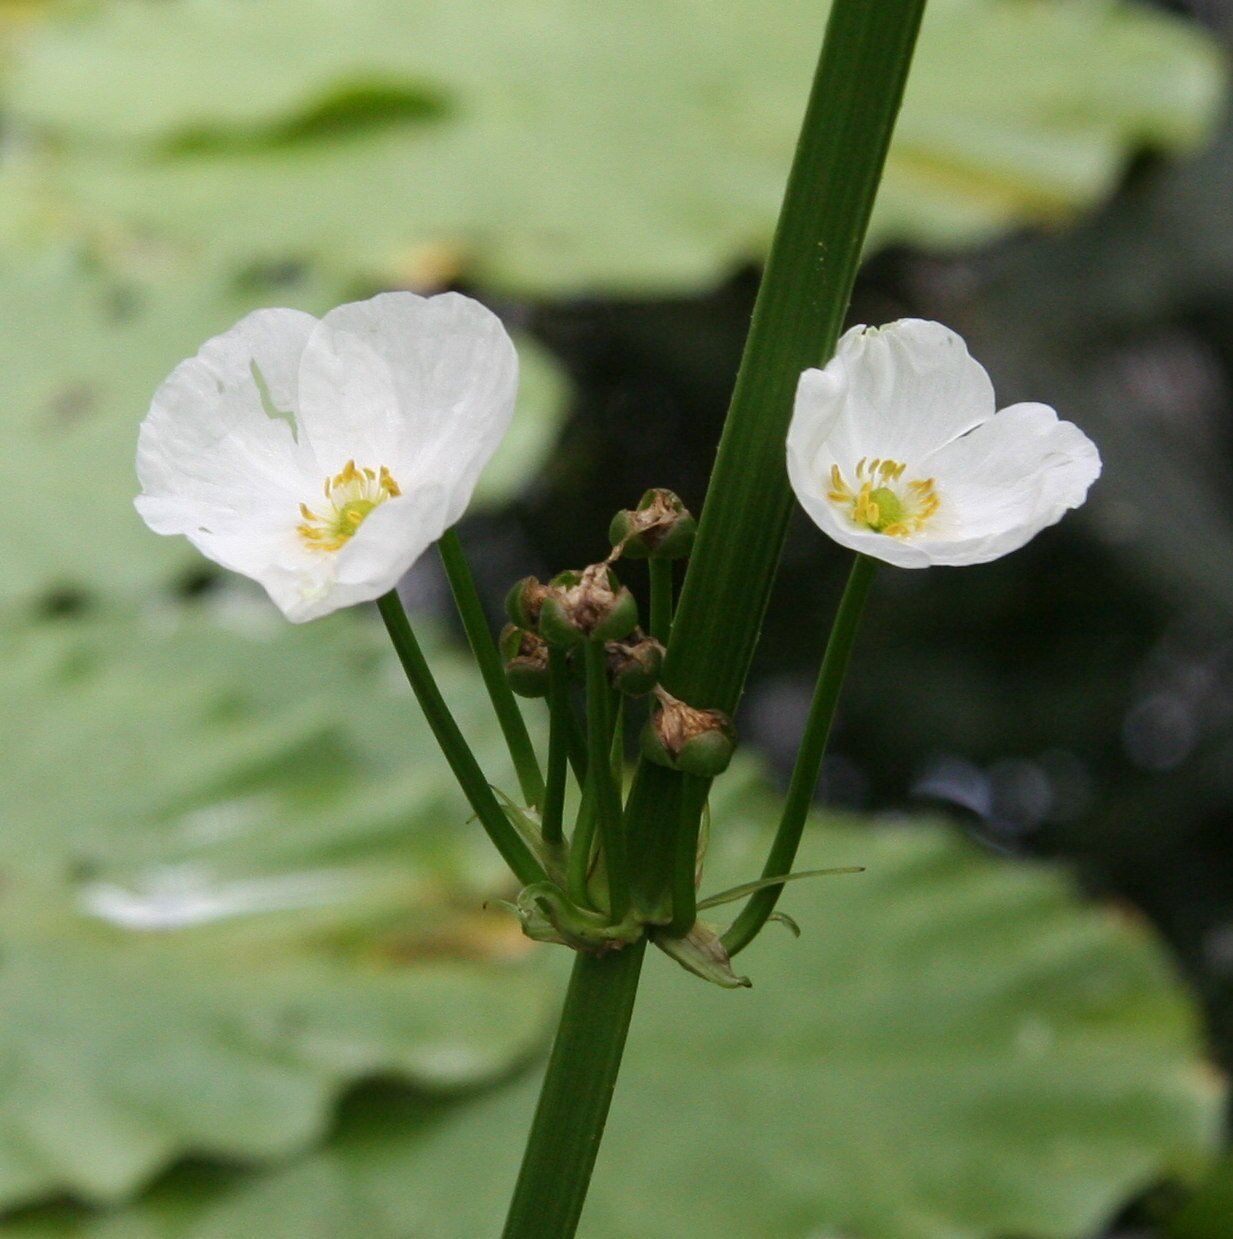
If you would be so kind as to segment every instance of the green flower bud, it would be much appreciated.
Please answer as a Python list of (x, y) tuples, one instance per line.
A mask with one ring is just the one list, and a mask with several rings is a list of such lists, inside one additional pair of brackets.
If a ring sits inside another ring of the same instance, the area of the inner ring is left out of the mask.
[(512, 623), (524, 629), (534, 630), (537, 626), (543, 598), (548, 589), (535, 576), (528, 576), (515, 583), (508, 592), (505, 599), (505, 610)]
[(613, 684), (621, 693), (631, 696), (643, 696), (655, 687), (660, 677), (665, 650), (657, 640), (647, 638), (630, 643), (611, 642), (606, 647), (608, 667)]
[(687, 557), (692, 548), (696, 527), (695, 519), (676, 494), (666, 489), (654, 488), (644, 494), (635, 509), (623, 510), (615, 516), (610, 526), (609, 535), (613, 545), (629, 558), (649, 558), (671, 560)]
[(638, 621), (637, 604), (629, 590), (622, 586), (606, 564), (595, 564), (579, 573), (567, 572), (554, 577), (540, 604), (538, 630), (546, 642), (557, 648), (568, 648), (588, 640), (597, 641), (618, 640), (633, 631)]
[(656, 693), (661, 706), (649, 718), (641, 736), (641, 751), (648, 760), (681, 772), (708, 778), (721, 774), (729, 764), (736, 746), (736, 733), (728, 716), (719, 710), (700, 710), (689, 706), (659, 688)]
[(499, 641), (500, 650), (505, 659), (505, 676), (512, 691), (519, 696), (537, 698), (547, 696), (549, 689), (548, 649), (543, 640), (536, 634), (511, 624), (503, 628)]

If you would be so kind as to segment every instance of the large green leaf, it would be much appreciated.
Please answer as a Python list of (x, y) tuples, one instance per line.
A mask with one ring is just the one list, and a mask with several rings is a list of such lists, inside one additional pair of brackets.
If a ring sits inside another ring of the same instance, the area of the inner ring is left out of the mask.
[[(63, 1191), (98, 1201), (126, 1196), (164, 1163), (190, 1152), (233, 1158), (287, 1156), (321, 1136), (338, 1090), (359, 1077), (389, 1075), (437, 1093), (469, 1087), (503, 1073), (542, 1041), (550, 996), (541, 976), (516, 965), (527, 951), (508, 919), (481, 912), (486, 896), (507, 890), (500, 863), (469, 816), (376, 626), (347, 615), (293, 629), (261, 599), (221, 607), (222, 624), (173, 612), (68, 620), (5, 633), (0, 692), (13, 713), (0, 772), (0, 869), (5, 877), (0, 909), (0, 1206)], [(512, 780), (475, 672), (455, 656), (439, 656), (442, 687), (495, 779)]]
[[(5, 393), (0, 405), (0, 430), (11, 448), (6, 483), (11, 504), (23, 515), (21, 536), (12, 539), (6, 551), (0, 603), (21, 600), (57, 589), (142, 593), (205, 563), (183, 538), (160, 538), (148, 532), (133, 508), (136, 434), (155, 388), (178, 362), (260, 304), (285, 304), (320, 314), (344, 298), (337, 284), (306, 278), (235, 285), (163, 269), (140, 280), (115, 281), (68, 253), (58, 252), (0, 265), (0, 367)], [(567, 393), (561, 371), (543, 350), (524, 337), (519, 340), (522, 374), (519, 409), (508, 438), (483, 479), (475, 502), (481, 506), (504, 502), (520, 490), (548, 456), (564, 413)]]
[[(758, 256), (768, 242), (824, 19), (817, 0), (789, 0), (769, 22), (759, 0), (729, 0), (719, 12), (687, 0), (580, 5), (574, 0), (454, 0), (409, 6), (393, 0), (181, 0), (174, 4), (121, 0), (28, 40), (11, 94), (13, 109), (34, 134), (55, 138), (9, 156), (9, 197), (36, 229), (59, 214), (76, 227), (157, 237), (239, 262), (271, 257), (315, 258), (338, 270), (414, 280), (448, 267), (482, 280), (537, 292), (666, 289), (709, 282), (734, 263)], [(871, 246), (898, 240), (947, 246), (981, 240), (1010, 225), (1058, 223), (1109, 192), (1130, 151), (1144, 144), (1169, 150), (1187, 149), (1206, 131), (1220, 99), (1222, 71), (1216, 51), (1200, 35), (1162, 14), (1115, 0), (1079, 4), (1020, 0), (933, 0), (870, 236)]]
[[(855, 1239), (1069, 1239), (1092, 1232), (1128, 1195), (1165, 1173), (1194, 1174), (1218, 1138), (1222, 1086), (1198, 1057), (1195, 1019), (1160, 951), (1141, 925), (1118, 913), (1085, 907), (1063, 879), (1046, 869), (990, 860), (946, 828), (923, 823), (880, 828), (832, 824), (808, 837), (802, 864), (865, 863), (865, 874), (796, 885), (785, 901), (805, 930), (799, 943), (773, 929), (741, 958), (756, 986), (738, 994), (702, 985), (658, 955), (650, 961), (582, 1234), (587, 1239), (794, 1239), (836, 1234)], [(472, 1239), (497, 1232), (536, 1092), (534, 1077), (468, 1102), (446, 1106), (376, 1093), (350, 1107), (336, 1137), (308, 1157), (261, 1174), (177, 1172), (138, 1206), (101, 1219), (86, 1214), (30, 1215), (4, 1233), (16, 1239), (214, 1239), (281, 1238)], [(768, 803), (730, 803), (717, 823), (719, 882), (747, 875), (753, 861), (750, 833), (732, 827), (732, 818), (766, 817)]]

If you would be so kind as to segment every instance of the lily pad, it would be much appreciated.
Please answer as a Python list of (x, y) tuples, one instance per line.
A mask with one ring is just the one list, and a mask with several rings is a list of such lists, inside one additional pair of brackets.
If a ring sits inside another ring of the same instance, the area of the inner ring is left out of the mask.
[[(288, 270), (282, 278), (238, 283), (161, 269), (141, 280), (108, 278), (93, 265), (67, 252), (47, 252), (14, 263), (0, 263), (0, 368), (5, 380), (5, 399), (0, 405), (0, 429), (11, 446), (13, 462), (6, 481), (11, 502), (23, 515), (21, 535), (10, 540), (0, 603), (22, 602), (55, 591), (142, 595), (206, 564), (184, 539), (152, 535), (134, 511), (136, 433), (154, 390), (178, 362), (258, 305), (279, 304), (321, 313), (347, 298), (338, 284)], [(562, 372), (547, 352), (524, 337), (517, 340), (523, 369), (519, 405), (511, 432), (476, 494), (476, 506), (496, 506), (519, 493), (549, 455), (565, 413), (568, 391)]]
[[(0, 1002), (6, 1014), (0, 1033), (0, 1207), (61, 1192), (99, 1202), (127, 1197), (167, 1162), (191, 1153), (231, 1159), (283, 1157), (306, 1149), (326, 1131), (337, 1094), (355, 1080), (380, 1074), (442, 1096), (498, 1078), (542, 1043), (553, 998), (508, 919), (483, 912), (485, 898), (510, 891), (499, 862), (457, 792), (376, 625), (348, 615), (293, 629), (255, 596), (209, 616), (173, 612), (66, 620), (4, 634), (3, 699), (20, 705), (21, 723), (7, 739), (0, 791), (5, 826), (0, 835)], [(460, 657), (436, 654), (442, 688), (495, 779), (513, 784), (477, 675)]]
[[(732, 0), (704, 22), (688, 0), (582, 6), (559, 0), (492, 5), (480, 0), (401, 5), (391, 0), (272, 0), (255, 7), (238, 0), (120, 1), (48, 26), (24, 43), (9, 101), (29, 142), (9, 154), (10, 210), (36, 231), (59, 226), (162, 239), (184, 252), (242, 264), (259, 257), (317, 261), (336, 271), (413, 282), (443, 271), (529, 293), (671, 290), (708, 284), (734, 264), (760, 256), (769, 241), (825, 17), (816, 0), (789, 0), (770, 23), (757, 0)], [(952, 246), (981, 241), (1010, 226), (1059, 224), (1110, 192), (1130, 153), (1145, 145), (1174, 153), (1192, 148), (1210, 128), (1223, 92), (1223, 61), (1209, 40), (1167, 15), (1117, 0), (1078, 4), (1016, 0), (936, 0), (930, 5), (869, 241)]]
[[(740, 958), (755, 988), (734, 993), (702, 985), (660, 956), (649, 959), (627, 1056), (580, 1235), (587, 1239), (745, 1239), (806, 1239), (827, 1234), (869, 1239), (1066, 1239), (1093, 1232), (1130, 1195), (1163, 1174), (1195, 1175), (1218, 1142), (1223, 1085), (1201, 1059), (1196, 1019), (1159, 947), (1142, 925), (1121, 913), (1085, 905), (1062, 876), (1047, 869), (989, 859), (944, 826), (922, 822), (891, 826), (833, 822), (817, 826), (807, 839), (802, 864), (863, 863), (866, 873), (797, 884), (786, 900), (805, 932), (799, 943), (773, 929)], [(11, 1232), (15, 1239), (233, 1239), (304, 1234), (341, 1239), (362, 1230), (373, 1239), (465, 1239), (498, 1232), (538, 1085), (533, 1075), (468, 1102), (445, 1105), (375, 1092), (350, 1105), (334, 1138), (304, 1159), (261, 1173), (177, 1171), (140, 1204), (113, 1215), (29, 1215)], [(755, 862), (751, 836), (717, 820), (720, 880), (745, 876)], [(768, 816), (770, 802), (754, 796), (738, 806), (743, 819)]]

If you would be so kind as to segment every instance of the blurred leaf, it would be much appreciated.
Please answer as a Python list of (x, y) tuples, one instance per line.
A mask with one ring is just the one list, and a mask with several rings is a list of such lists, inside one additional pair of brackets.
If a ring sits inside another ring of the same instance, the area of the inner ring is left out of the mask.
[[(8, 546), (0, 604), (59, 590), (87, 590), (116, 594), (145, 592), (206, 563), (185, 539), (153, 536), (134, 511), (136, 431), (156, 387), (178, 362), (260, 304), (283, 304), (320, 314), (345, 297), (337, 286), (289, 270), (281, 280), (250, 281), (237, 287), (163, 268), (152, 254), (143, 259), (153, 270), (143, 279), (116, 280), (67, 253), (47, 253), (0, 266), (0, 368), (5, 386), (0, 423), (18, 467), (8, 470), (9, 500), (24, 514), (22, 535)], [(484, 478), (477, 502), (490, 505), (506, 501), (534, 475), (551, 450), (564, 413), (567, 390), (560, 370), (544, 350), (521, 338), (523, 376), (518, 414), (506, 443)]]
[(1168, 1221), (1167, 1232), (1169, 1239), (1225, 1239), (1233, 1222), (1233, 1155), (1229, 1155), (1217, 1164), (1183, 1208)]
[[(769, 241), (824, 19), (815, 0), (789, 0), (770, 22), (757, 0), (734, 0), (706, 16), (692, 3), (576, 5), (566, 0), (532, 0), (496, 6), (477, 0), (407, 6), (395, 0), (270, 0), (259, 7), (230, 0), (123, 0), (50, 26), (28, 44), (11, 91), (12, 107), (31, 134), (55, 139), (13, 151), (7, 173), (11, 209), (37, 230), (52, 225), (150, 235), (242, 265), (256, 256), (320, 261), (336, 271), (416, 282), (448, 272), (531, 292), (670, 289), (711, 282), (734, 264), (759, 256)], [(1199, 33), (1162, 13), (1110, 0), (1078, 4), (1019, 0), (933, 0), (869, 241), (951, 246), (983, 240), (1010, 226), (1061, 223), (1111, 190), (1129, 153), (1144, 144), (1173, 152), (1199, 142), (1219, 105), (1223, 73), (1217, 51)]]
[[(499, 863), (469, 815), (410, 696), (383, 649), (383, 633), (349, 615), (294, 629), (256, 600), (224, 609), (227, 626), (170, 614), (67, 620), (3, 634), (2, 699), (20, 706), (21, 724), (7, 737), (2, 771), (0, 1025), (0, 1206), (63, 1192), (101, 1201), (129, 1195), (166, 1162), (193, 1151), (227, 1159), (285, 1157), (322, 1136), (337, 1092), (354, 1079), (381, 1074), (439, 1093), (499, 1076), (541, 1043), (550, 997), (541, 977), (513, 964), (527, 952), (512, 922), (481, 910), (486, 896), (507, 891)], [(442, 687), (495, 778), (511, 779), (475, 673), (455, 656), (439, 656)]]
[[(1194, 1017), (1158, 949), (1136, 922), (1081, 905), (1065, 881), (1045, 870), (990, 861), (946, 829), (924, 823), (887, 829), (836, 824), (809, 837), (802, 864), (864, 863), (867, 873), (799, 885), (787, 900), (806, 930), (800, 943), (773, 930), (740, 959), (756, 987), (736, 994), (701, 985), (658, 956), (649, 965), (582, 1234), (587, 1239), (798, 1239), (832, 1233), (872, 1239), (1066, 1239), (1092, 1232), (1126, 1197), (1163, 1173), (1196, 1171), (1218, 1140), (1222, 1086), (1200, 1060)], [(373, 1239), (468, 1239), (497, 1232), (534, 1102), (537, 1080), (528, 1078), (470, 1102), (445, 1106), (376, 1093), (349, 1107), (338, 1135), (307, 1158), (264, 1174), (176, 1173), (139, 1205), (104, 1218), (31, 1216), (10, 1232), (16, 1239), (244, 1239), (252, 1235), (348, 1239), (360, 1230)], [(731, 830), (731, 818), (769, 817), (770, 804), (749, 796), (720, 810), (718, 882), (746, 875), (755, 863), (749, 833)]]

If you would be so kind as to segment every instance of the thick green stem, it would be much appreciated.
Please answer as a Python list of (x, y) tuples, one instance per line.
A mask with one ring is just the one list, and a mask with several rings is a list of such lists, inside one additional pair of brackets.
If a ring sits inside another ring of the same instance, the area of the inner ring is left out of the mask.
[(549, 651), (549, 694), (550, 726), (546, 789), (542, 822), (542, 834), (546, 843), (556, 846), (563, 842), (563, 814), (566, 780), (568, 771), (569, 735), (573, 723), (572, 710), (569, 700), (568, 670), (564, 651), (553, 649)]
[(613, 777), (611, 761), (612, 730), (611, 713), (611, 690), (608, 682), (605, 651), (602, 641), (587, 641), (583, 646), (586, 672), (588, 731), (588, 775), (594, 794), (594, 804), (609, 893), (609, 912), (614, 923), (623, 919), (629, 909), (630, 901), (625, 841), (621, 813), (620, 795)]
[[(830, 359), (843, 324), (867, 226), (905, 84), (925, 0), (834, 0), (822, 51), (782, 209), (673, 624), (664, 678), (667, 689), (690, 704), (735, 713), (762, 621), (791, 510), (784, 446), (800, 372)], [(672, 772), (642, 763), (628, 807), (631, 878), (639, 907), (650, 917), (664, 913), (675, 824)]]
[(491, 633), (462, 545), (455, 529), (449, 529), (438, 541), (438, 551), (462, 622), (509, 750), (526, 804), (537, 807), (544, 805), (545, 783), (521, 711), (505, 677), (500, 655)]
[[(797, 756), (779, 826), (763, 870), (764, 879), (790, 873), (817, 784), (839, 697), (868, 593), (876, 571), (876, 561), (862, 555), (856, 555), (826, 647), (807, 723)], [(730, 955), (735, 955), (757, 935), (773, 911), (783, 886), (774, 885), (755, 892), (722, 939)]]
[(649, 565), (650, 593), (650, 635), (662, 644), (667, 645), (671, 634), (673, 607), (673, 561), (653, 558), (648, 561)]
[(602, 956), (577, 955), (550, 1060), (502, 1239), (569, 1239), (575, 1234), (607, 1117), (635, 1001), (645, 941)]
[(512, 825), (498, 802), (477, 761), (446, 705), (411, 627), (400, 599), (394, 590), (377, 599), (377, 605), (413, 691), (445, 757), (481, 824), (512, 871), (524, 885), (547, 880), (544, 870)]

